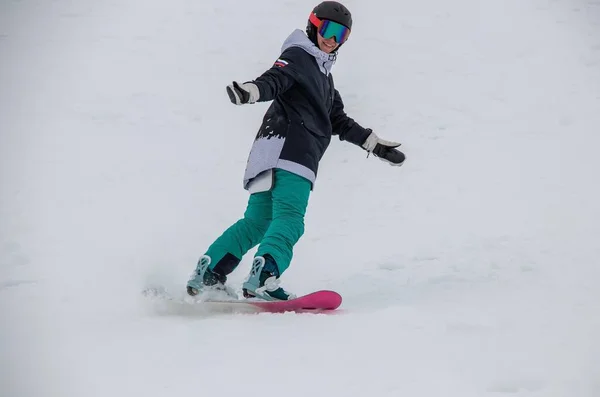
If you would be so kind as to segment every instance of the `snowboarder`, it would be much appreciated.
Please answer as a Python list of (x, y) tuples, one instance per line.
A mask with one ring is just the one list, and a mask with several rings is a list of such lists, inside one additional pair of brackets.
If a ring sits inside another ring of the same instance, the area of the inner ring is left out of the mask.
[(316, 180), (318, 164), (334, 135), (358, 146), (382, 160), (396, 166), (402, 165), (406, 156), (396, 148), (401, 144), (380, 139), (371, 129), (364, 128), (346, 115), (340, 94), (335, 88), (331, 71), (339, 50), (349, 37), (352, 27), (351, 12), (343, 5), (334, 1), (324, 1), (315, 7), (309, 17), (306, 32), (295, 29), (283, 43), (281, 54), (270, 69), (254, 80), (243, 83), (233, 82), (225, 88), (231, 101), (235, 105), (252, 104), (258, 102), (273, 101), (266, 112), (250, 152), (242, 186), (251, 194), (243, 217), (223, 232), (201, 257), (187, 285), (188, 295), (197, 295), (207, 286), (225, 288), (226, 276), (234, 271), (245, 254), (259, 244), (248, 276), (242, 286), (244, 296), (261, 298), (267, 300), (291, 300), (294, 295), (280, 287), (280, 277), (290, 265), (294, 247), (304, 232), (304, 218), (310, 193)]

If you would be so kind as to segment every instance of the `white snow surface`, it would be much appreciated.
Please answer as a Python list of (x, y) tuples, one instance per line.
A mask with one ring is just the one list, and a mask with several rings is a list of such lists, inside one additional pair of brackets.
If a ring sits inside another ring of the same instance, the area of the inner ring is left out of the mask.
[[(387, 140), (399, 140), (408, 159), (401, 168), (393, 168), (351, 144), (334, 139), (324, 157), (306, 217), (306, 229), (282, 285), (298, 294), (326, 288), (340, 292), (345, 299), (338, 314), (232, 314), (208, 316), (159, 313), (140, 291), (158, 285), (180, 295), (199, 257), (220, 233), (243, 214), (248, 195), (240, 186), (248, 152), (268, 103), (238, 107), (231, 104), (224, 89), (232, 80), (249, 81), (267, 70), (278, 57), (281, 43), (294, 28), (305, 28), (312, 1), (156, 0), (7, 0), (0, 3), (0, 395), (4, 397), (237, 396), (585, 397), (600, 397), (600, 155), (600, 2), (589, 0), (423, 0), (347, 0), (355, 26), (332, 71), (349, 115)], [(229, 281), (237, 289), (251, 266), (252, 250)]]

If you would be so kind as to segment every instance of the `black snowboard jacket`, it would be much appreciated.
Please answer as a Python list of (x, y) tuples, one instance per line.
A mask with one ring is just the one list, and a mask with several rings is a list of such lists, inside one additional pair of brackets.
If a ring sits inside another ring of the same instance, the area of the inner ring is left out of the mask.
[(330, 70), (335, 60), (336, 54), (328, 54), (322, 51), (311, 42), (303, 31), (298, 29), (293, 32), (283, 44), (281, 54), (272, 67), (253, 81), (259, 89), (259, 102), (273, 101), (265, 115), (250, 152), (244, 177), (244, 188), (250, 190), (249, 185), (258, 175), (274, 175), (271, 171), (276, 168), (283, 169), (308, 179), (314, 186), (320, 161), (330, 143), (332, 135), (337, 135), (339, 139), (361, 146), (371, 132), (358, 124), (344, 112), (344, 105), (341, 97), (335, 86)]

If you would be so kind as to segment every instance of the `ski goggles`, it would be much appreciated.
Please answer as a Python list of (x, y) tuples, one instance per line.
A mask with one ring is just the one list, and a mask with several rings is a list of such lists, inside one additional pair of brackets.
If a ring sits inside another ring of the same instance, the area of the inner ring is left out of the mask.
[(342, 44), (347, 40), (350, 33), (350, 29), (342, 24), (330, 20), (324, 19), (322, 20), (317, 18), (315, 14), (311, 13), (309, 19), (317, 28), (318, 33), (325, 39), (329, 39), (333, 37), (338, 44)]

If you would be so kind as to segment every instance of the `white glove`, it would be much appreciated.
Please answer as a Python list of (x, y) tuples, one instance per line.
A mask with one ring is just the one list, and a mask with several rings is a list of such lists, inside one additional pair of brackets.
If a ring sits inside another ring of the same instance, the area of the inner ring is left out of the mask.
[(236, 105), (248, 104), (252, 104), (258, 101), (260, 96), (258, 87), (253, 83), (249, 82), (241, 84), (241, 85), (234, 81), (232, 84), (228, 85), (226, 89), (229, 97), (232, 103)]
[(380, 138), (372, 131), (365, 141), (362, 146), (366, 151), (373, 154), (380, 159), (394, 166), (401, 166), (405, 159), (405, 154), (395, 148), (400, 147), (400, 143), (384, 140)]
[(387, 147), (394, 148), (398, 147), (402, 144), (396, 142), (388, 141), (384, 140), (380, 138), (373, 132), (372, 131), (363, 144), (362, 147), (369, 152), (372, 152), (375, 148), (377, 144), (380, 144)]

